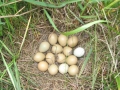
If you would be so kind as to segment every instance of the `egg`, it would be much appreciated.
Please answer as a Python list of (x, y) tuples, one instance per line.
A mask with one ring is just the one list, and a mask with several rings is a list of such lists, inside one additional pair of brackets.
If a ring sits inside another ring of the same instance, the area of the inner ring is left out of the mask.
[(78, 40), (77, 36), (73, 36), (69, 38), (67, 42), (68, 46), (73, 47), (74, 47), (78, 44)]
[(71, 55), (72, 53), (72, 48), (67, 46), (63, 48), (63, 53), (67, 56)]
[(71, 65), (68, 69), (68, 73), (72, 76), (77, 75), (79, 70), (78, 68), (79, 67), (75, 65)]
[(82, 57), (85, 53), (85, 52), (84, 48), (80, 47), (77, 47), (73, 52), (73, 54), (77, 57)]
[(49, 66), (48, 71), (51, 75), (56, 75), (58, 73), (58, 69), (57, 65), (53, 64)]
[(54, 54), (50, 53), (47, 53), (46, 56), (46, 61), (50, 64), (56, 63), (55, 62), (55, 58)]
[(63, 74), (67, 73), (69, 65), (68, 67), (68, 64), (64, 63), (62, 65), (61, 63), (59, 67), (59, 71), (62, 75)]
[(34, 55), (33, 59), (37, 62), (39, 62), (45, 59), (45, 55), (42, 53), (38, 52)]
[(68, 37), (62, 34), (60, 34), (58, 38), (58, 41), (61, 46), (66, 46), (68, 38)]
[(64, 63), (66, 58), (64, 54), (60, 53), (57, 55), (57, 62), (60, 63)]
[(54, 44), (56, 45), (52, 46), (52, 52), (55, 53), (60, 53), (64, 50), (63, 49), (59, 44)]
[(44, 72), (45, 71), (48, 69), (48, 63), (46, 61), (42, 61), (38, 63), (38, 68), (39, 70)]
[(55, 33), (51, 33), (48, 38), (49, 43), (52, 45), (56, 44), (57, 42), (57, 38), (58, 38), (56, 34)]
[(47, 42), (45, 41), (41, 43), (39, 47), (39, 51), (41, 52), (45, 52), (50, 48), (50, 44)]
[(72, 55), (71, 55), (67, 57), (66, 62), (68, 65), (72, 65), (77, 64), (78, 60), (76, 56)]

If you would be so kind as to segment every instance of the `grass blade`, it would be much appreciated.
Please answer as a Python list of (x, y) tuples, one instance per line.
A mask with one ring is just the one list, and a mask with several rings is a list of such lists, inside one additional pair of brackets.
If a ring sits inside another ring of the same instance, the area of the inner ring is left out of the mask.
[(9, 54), (13, 56), (13, 54), (7, 47), (0, 39), (0, 42), (5, 49), (9, 52)]
[(87, 63), (92, 52), (92, 47), (89, 51), (89, 52), (81, 68), (78, 78), (80, 78), (81, 75)]
[(28, 30), (30, 23), (31, 19), (31, 15), (28, 21), (27, 25), (23, 39), (19, 50), (19, 55), (20, 53), (22, 48), (25, 41), (25, 40)]
[(119, 75), (114, 79), (116, 79), (116, 83), (117, 83), (118, 90), (120, 90), (120, 75)]
[(20, 79), (19, 76), (20, 78), (19, 72), (15, 61), (14, 64), (15, 68), (14, 66), (15, 70), (16, 78), (17, 82), (16, 80), (17, 84), (17, 86), (19, 89), (20, 90), (21, 90), (20, 85), (21, 87), (20, 83)]
[(15, 90), (19, 90), (16, 88), (16, 81), (12, 71), (11, 68), (9, 68), (2, 53), (1, 51), (1, 53), (2, 59), (4, 64), (6, 68), (8, 73), (13, 85)]
[(84, 24), (84, 22), (78, 17), (68, 8), (70, 12), (80, 23)]
[(104, 20), (99, 20), (97, 21), (91, 22), (80, 27), (74, 30), (62, 33), (65, 35), (70, 35), (75, 34), (79, 32), (83, 31), (93, 25), (99, 23), (104, 22), (108, 22)]
[(119, 2), (120, 2), (120, 0), (114, 0), (114, 1), (104, 8), (102, 9), (109, 9), (110, 8), (115, 4)]
[[(7, 71), (6, 69), (5, 69), (0, 76), (0, 80), (3, 78)], [(13, 60), (8, 64), (7, 64), (9, 68), (13, 65), (14, 61)]]
[(33, 0), (23, 0), (25, 1), (32, 4), (44, 7), (55, 8), (59, 8), (63, 7), (68, 4), (81, 1), (83, 0), (73, 0), (65, 1), (61, 3), (57, 4), (59, 5), (50, 4), (46, 2), (37, 1)]
[(86, 19), (97, 18), (97, 16), (80, 16), (81, 18)]
[(44, 11), (49, 21), (52, 25), (55, 30), (59, 32), (60, 32), (57, 28), (52, 19), (46, 10), (44, 8)]

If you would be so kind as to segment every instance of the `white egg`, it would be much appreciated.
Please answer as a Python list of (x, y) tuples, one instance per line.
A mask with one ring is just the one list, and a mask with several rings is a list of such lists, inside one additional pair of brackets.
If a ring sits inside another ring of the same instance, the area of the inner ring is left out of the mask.
[(73, 53), (76, 57), (82, 57), (85, 53), (85, 52), (84, 48), (80, 47), (79, 47), (75, 49)]
[(64, 63), (59, 66), (59, 71), (62, 75), (63, 74), (67, 73), (69, 65), (68, 67), (68, 64)]

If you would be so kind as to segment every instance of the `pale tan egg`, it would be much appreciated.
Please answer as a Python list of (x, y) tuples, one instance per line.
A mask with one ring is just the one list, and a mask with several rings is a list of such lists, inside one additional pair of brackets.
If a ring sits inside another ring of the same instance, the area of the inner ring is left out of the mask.
[(66, 46), (68, 38), (68, 37), (62, 34), (60, 34), (58, 38), (58, 41), (61, 46)]
[(78, 66), (76, 65), (71, 65), (68, 69), (68, 71), (69, 75), (73, 76), (78, 74), (79, 70)]
[(33, 59), (37, 62), (39, 62), (45, 59), (45, 55), (42, 53), (38, 52), (34, 55)]
[(68, 65), (72, 65), (77, 64), (78, 60), (76, 56), (72, 55), (71, 55), (67, 57), (66, 62)]
[(69, 38), (67, 42), (68, 46), (73, 47), (74, 47), (78, 44), (78, 40), (77, 36), (73, 36)]
[(58, 54), (56, 53), (61, 53), (63, 50), (62, 46), (58, 45), (60, 44), (54, 44), (56, 45), (52, 46), (52, 52)]
[(58, 38), (56, 34), (55, 33), (51, 33), (48, 38), (48, 40), (51, 45), (55, 45), (57, 42), (57, 38)]
[(39, 70), (45, 72), (43, 71), (47, 71), (48, 67), (48, 63), (46, 61), (42, 61), (38, 63), (38, 68)]
[(47, 42), (45, 41), (41, 43), (39, 47), (39, 51), (41, 52), (45, 52), (50, 48), (50, 44)]
[(60, 53), (57, 55), (57, 62), (60, 63), (64, 63), (66, 58), (66, 56), (64, 54)]
[(53, 53), (47, 53), (46, 56), (46, 61), (50, 64), (56, 63), (55, 62), (55, 57)]
[(48, 71), (51, 75), (56, 75), (58, 72), (58, 66), (54, 64), (53, 64), (49, 66)]
[(64, 55), (68, 56), (72, 54), (72, 48), (67, 46), (63, 48), (63, 51)]

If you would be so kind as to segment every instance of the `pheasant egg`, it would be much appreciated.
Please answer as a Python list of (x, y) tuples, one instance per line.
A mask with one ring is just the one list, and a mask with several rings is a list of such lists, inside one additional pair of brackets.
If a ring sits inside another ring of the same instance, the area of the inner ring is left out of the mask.
[(48, 42), (45, 41), (41, 43), (39, 47), (39, 51), (41, 52), (45, 52), (49, 49), (50, 45)]
[(77, 68), (79, 67), (75, 65), (71, 65), (68, 69), (68, 73), (73, 76), (78, 74), (79, 69)]
[(54, 75), (58, 73), (58, 69), (57, 65), (53, 64), (50, 66), (49, 65), (48, 72), (52, 75)]
[(56, 63), (55, 62), (55, 58), (54, 54), (50, 53), (47, 53), (46, 57), (46, 61), (50, 64)]
[(63, 74), (67, 73), (69, 65), (68, 67), (68, 64), (64, 63), (62, 65), (61, 63), (59, 67), (59, 71), (62, 75)]
[(67, 46), (65, 48), (64, 46), (63, 53), (67, 56), (68, 56), (72, 54), (72, 48)]
[(48, 38), (49, 43), (52, 45), (56, 44), (57, 42), (57, 35), (55, 33), (51, 33)]
[(59, 44), (54, 44), (56, 45), (52, 46), (52, 52), (55, 53), (60, 53), (64, 50), (63, 49)]
[(68, 38), (68, 37), (62, 34), (58, 37), (58, 41), (61, 46), (66, 46)]
[(38, 63), (38, 68), (39, 70), (44, 72), (45, 71), (48, 69), (48, 63), (46, 61), (42, 61)]
[(78, 44), (78, 40), (77, 36), (73, 36), (69, 38), (67, 42), (67, 43), (70, 47), (74, 47)]
[(44, 60), (45, 56), (43, 53), (38, 52), (38, 53), (35, 54), (33, 58), (36, 62), (40, 62), (40, 61)]
[(84, 48), (80, 47), (79, 47), (75, 49), (73, 53), (76, 57), (82, 57), (83, 56), (85, 52)]
[(66, 58), (64, 54), (61, 53), (57, 55), (57, 62), (60, 63), (64, 63)]
[(78, 60), (76, 56), (72, 55), (71, 55), (67, 57), (66, 62), (68, 65), (72, 65), (77, 64)]

